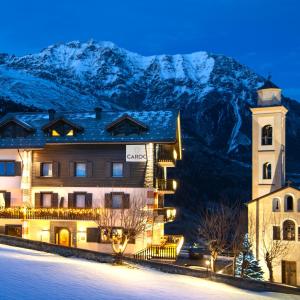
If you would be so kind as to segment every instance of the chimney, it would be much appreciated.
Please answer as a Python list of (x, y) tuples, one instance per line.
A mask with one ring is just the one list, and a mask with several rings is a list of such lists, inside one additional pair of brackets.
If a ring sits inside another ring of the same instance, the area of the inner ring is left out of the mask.
[(48, 111), (49, 119), (50, 121), (54, 120), (56, 111), (53, 109), (49, 109)]
[(100, 119), (101, 119), (102, 108), (98, 107), (95, 107), (94, 111), (95, 109), (95, 118), (99, 120)]

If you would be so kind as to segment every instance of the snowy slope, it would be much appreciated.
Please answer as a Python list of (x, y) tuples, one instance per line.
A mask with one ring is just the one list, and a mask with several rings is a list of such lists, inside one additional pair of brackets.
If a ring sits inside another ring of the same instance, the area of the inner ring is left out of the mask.
[(150, 300), (183, 299), (187, 300), (198, 299), (231, 299), (255, 300), (262, 299), (300, 299), (296, 296), (271, 293), (256, 293), (242, 290), (222, 284), (185, 276), (162, 273), (148, 269), (122, 267), (57, 256), (46, 253), (0, 245), (0, 264), (1, 268), (0, 277), (1, 286), (0, 293), (0, 299), (11, 300), (34, 300), (38, 299), (57, 300), (63, 299), (84, 300), (119, 300), (123, 299)]

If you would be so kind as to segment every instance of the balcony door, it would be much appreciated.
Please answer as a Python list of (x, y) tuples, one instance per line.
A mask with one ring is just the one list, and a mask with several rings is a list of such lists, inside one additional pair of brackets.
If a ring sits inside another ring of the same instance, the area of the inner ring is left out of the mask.
[(297, 277), (296, 266), (296, 262), (294, 261), (282, 261), (282, 283), (289, 285), (296, 286), (297, 284)]

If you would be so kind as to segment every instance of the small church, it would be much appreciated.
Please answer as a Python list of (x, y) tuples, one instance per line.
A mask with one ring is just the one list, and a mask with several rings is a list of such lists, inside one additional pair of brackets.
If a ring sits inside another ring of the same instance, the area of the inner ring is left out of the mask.
[(248, 207), (248, 231), (253, 247), (253, 251), (263, 268), (266, 280), (292, 285), (300, 285), (300, 190), (287, 184), (286, 177), (285, 154), (286, 156), (286, 117), (288, 110), (281, 104), (281, 90), (268, 79), (263, 86), (257, 91), (258, 95), (258, 101), (256, 107), (251, 108), (252, 116), (252, 200), (247, 203)]

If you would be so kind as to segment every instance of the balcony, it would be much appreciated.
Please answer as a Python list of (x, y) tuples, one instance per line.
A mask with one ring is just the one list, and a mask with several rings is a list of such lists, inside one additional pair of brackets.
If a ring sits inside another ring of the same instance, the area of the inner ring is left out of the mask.
[(101, 213), (101, 209), (94, 209), (72, 208), (24, 208), (17, 207), (13, 208), (8, 208), (0, 209), (0, 218), (11, 219), (32, 219), (55, 220), (83, 220), (87, 221), (90, 220), (97, 220)]
[(175, 149), (170, 149), (168, 150), (164, 149), (161, 147), (158, 152), (158, 157), (157, 162), (160, 167), (175, 167), (176, 163), (177, 155), (177, 153)]
[(181, 249), (184, 242), (184, 237), (179, 235), (166, 235), (162, 237), (161, 242), (159, 245), (152, 245), (136, 253), (134, 256), (135, 259), (140, 260), (158, 259), (167, 260), (176, 260), (176, 259), (179, 254)]
[(174, 194), (177, 188), (177, 182), (173, 179), (156, 179), (156, 189), (157, 189), (159, 193), (166, 194)]
[(176, 216), (176, 209), (173, 207), (166, 207), (162, 208), (158, 208), (154, 210), (154, 218), (155, 222), (159, 223), (163, 223), (172, 222), (175, 220)]

